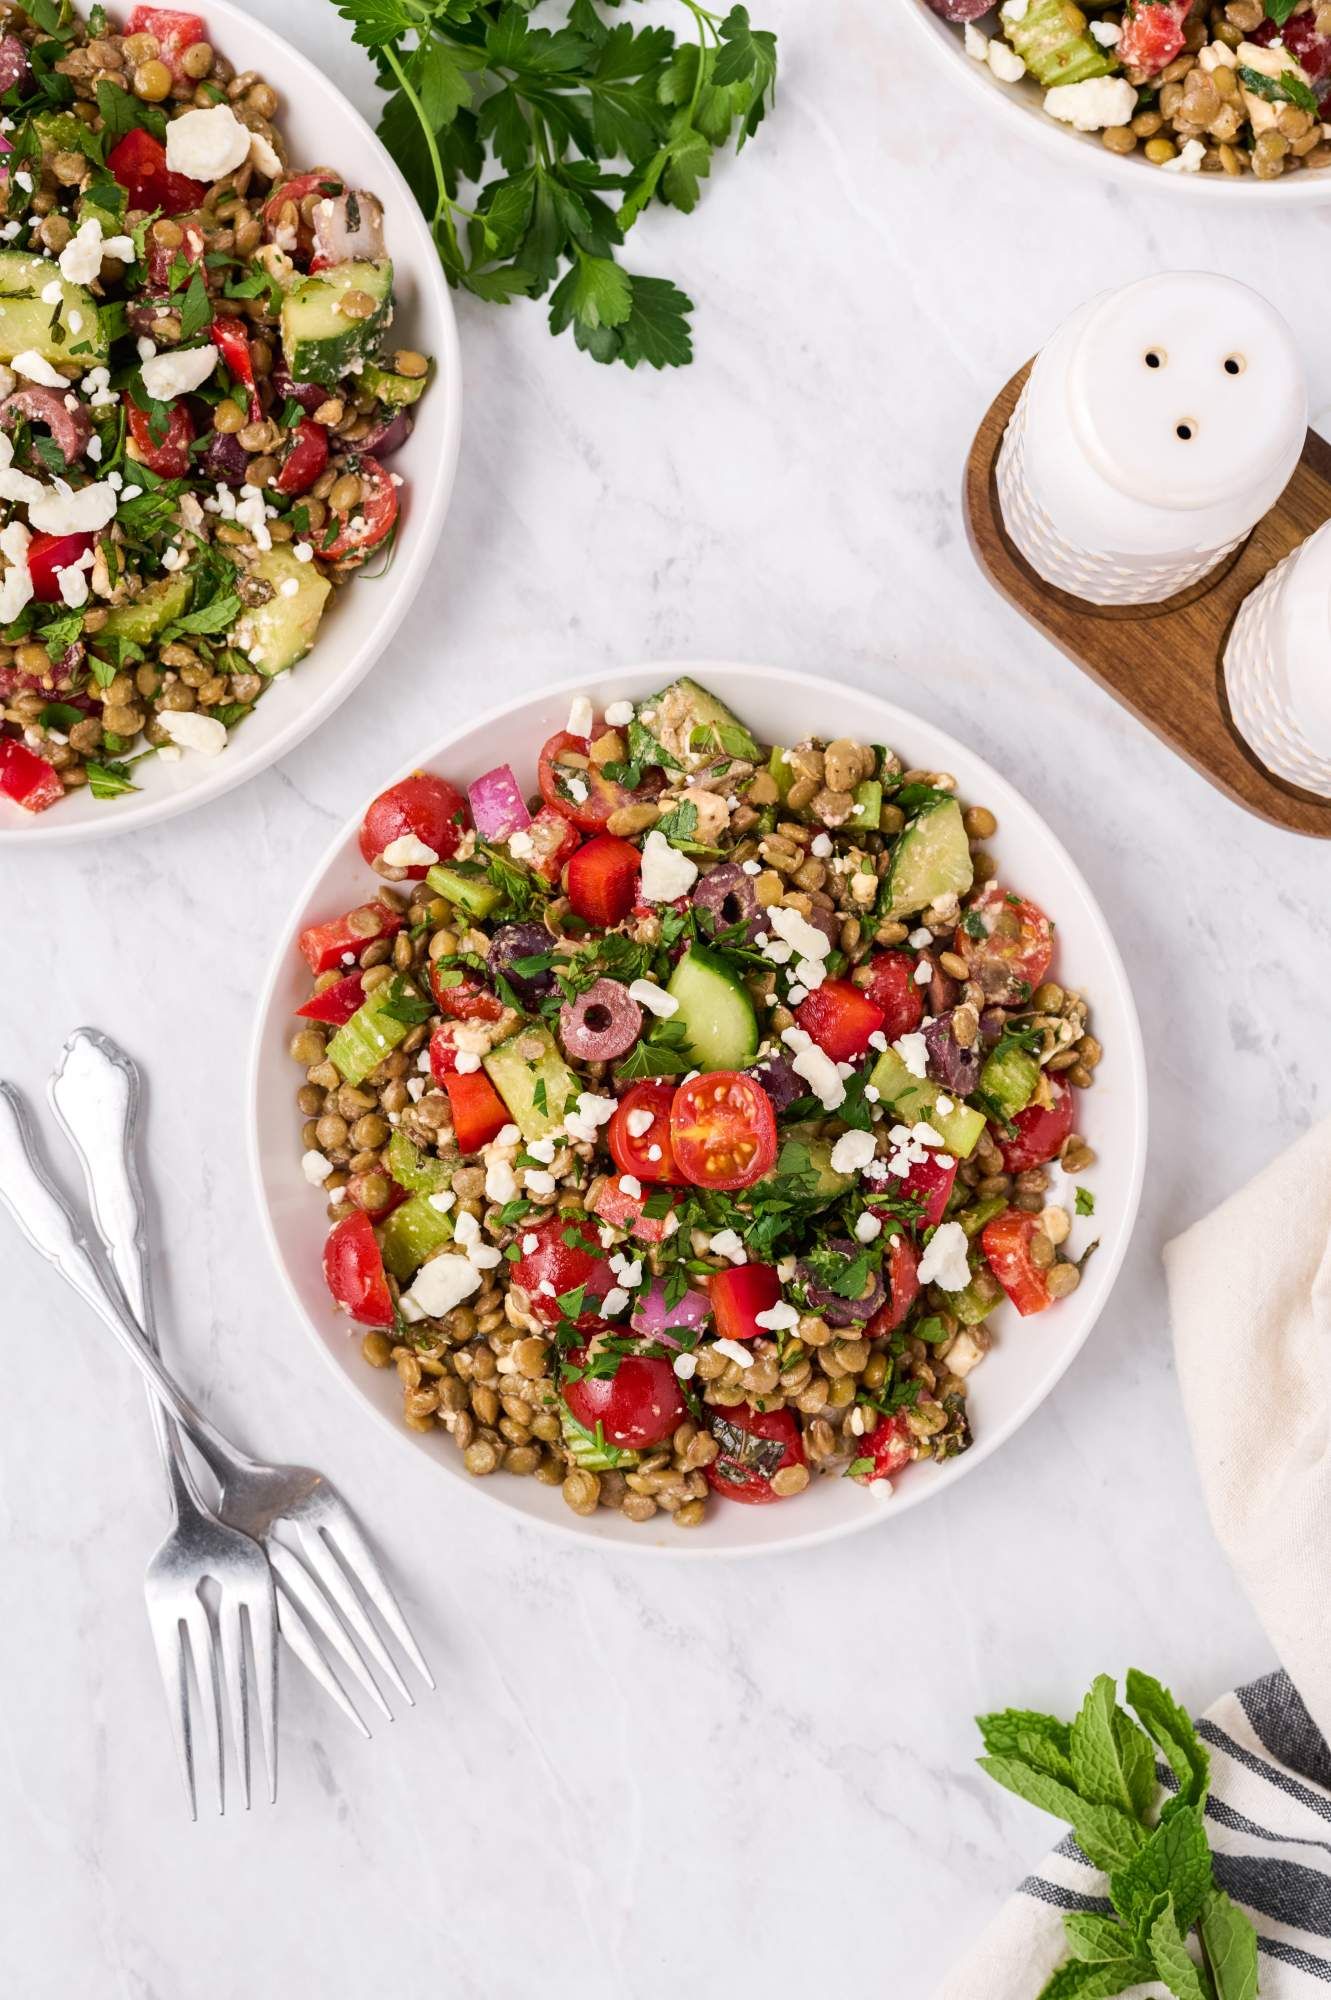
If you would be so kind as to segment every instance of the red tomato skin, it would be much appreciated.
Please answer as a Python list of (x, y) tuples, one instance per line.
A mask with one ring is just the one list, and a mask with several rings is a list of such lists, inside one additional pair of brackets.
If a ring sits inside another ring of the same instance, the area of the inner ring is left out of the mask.
[[(350, 951), (358, 957), (368, 944), (393, 936), (403, 927), (404, 916), (374, 901), (327, 922), (309, 927), (299, 935), (298, 947), (315, 976), (341, 965), (345, 952)], [(372, 916), (377, 927), (362, 934), (349, 927), (352, 915), (367, 921)]]
[(186, 404), (181, 400), (172, 402), (165, 433), (159, 440), (154, 440), (151, 416), (128, 397), (127, 402), (129, 430), (137, 452), (136, 461), (158, 476), (167, 479), (182, 478), (188, 471), (191, 463), (190, 446), (195, 437), (195, 427)]
[(1056, 1157), (1075, 1126), (1077, 1095), (1075, 1090), (1052, 1076), (1049, 1083), (1056, 1102), (1051, 1110), (1037, 1105), (1029, 1106), (1014, 1118), (1015, 1136), (998, 1141), (1007, 1173), (1016, 1174), (1045, 1164)]
[[(708, 1483), (718, 1495), (745, 1504), (771, 1504), (787, 1497), (773, 1492), (770, 1482), (775, 1473), (789, 1466), (808, 1463), (797, 1419), (789, 1409), (760, 1413), (745, 1404), (711, 1411), (712, 1431), (721, 1448), (719, 1457), (704, 1470)], [(754, 1462), (757, 1448), (738, 1445), (732, 1434), (744, 1433), (749, 1439), (778, 1444), (783, 1447), (779, 1460), (771, 1453), (762, 1455), (769, 1463)], [(750, 1453), (747, 1461), (740, 1453)]]
[(38, 812), (46, 809), (64, 797), (64, 789), (58, 773), (50, 763), (16, 738), (0, 737), (0, 793), (29, 812)]
[(77, 562), (81, 556), (93, 547), (95, 538), (91, 533), (58, 534), (36, 534), (31, 538), (27, 560), (36, 598), (39, 602), (52, 603), (60, 601), (59, 572)]
[(865, 1337), (872, 1340), (888, 1336), (904, 1323), (920, 1293), (917, 1252), (908, 1235), (901, 1231), (895, 1243), (889, 1245), (887, 1256), (887, 1274), (890, 1294), (888, 1302), (867, 1326)]
[(250, 421), (262, 421), (263, 411), (256, 385), (248, 328), (244, 321), (220, 315), (212, 319), (211, 338), (219, 350), (222, 361), (236, 384), (242, 386), (247, 393)]
[(455, 1136), (459, 1150), (464, 1153), (475, 1153), (494, 1139), (509, 1119), (508, 1110), (483, 1071), (478, 1070), (467, 1074), (455, 1073), (445, 1076), (444, 1083), (452, 1111)]
[(393, 1304), (385, 1276), (381, 1253), (369, 1217), (356, 1209), (334, 1225), (326, 1240), (323, 1253), (323, 1270), (328, 1289), (335, 1302), (354, 1319), (364, 1325), (389, 1328), (394, 1324)]
[(173, 216), (200, 207), (209, 190), (207, 184), (167, 169), (164, 145), (144, 129), (136, 127), (125, 135), (107, 154), (107, 165), (114, 178), (126, 189), (130, 208), (142, 210), (160, 209), (166, 215)]
[(1125, 67), (1153, 77), (1171, 63), (1184, 47), (1186, 21), (1193, 0), (1137, 0), (1137, 4), (1128, 8), (1123, 21), (1121, 37), (1115, 53)]
[(954, 1156), (930, 1152), (924, 1161), (911, 1166), (906, 1177), (894, 1186), (893, 1193), (922, 1200), (924, 1205), (918, 1227), (922, 1229), (938, 1224), (943, 1218), (958, 1172), (958, 1163)]
[(558, 880), (566, 863), (580, 845), (578, 831), (564, 815), (546, 803), (534, 817), (528, 830), (533, 842), (533, 853), (529, 866), (544, 879), (551, 882)]
[(905, 952), (890, 950), (875, 955), (869, 962), (871, 976), (864, 990), (866, 997), (881, 1009), (884, 1016), (882, 1031), (889, 1043), (918, 1029), (923, 1018), (925, 1005), (924, 991), (914, 980), (916, 961)]
[[(675, 1160), (684, 1179), (694, 1185), (730, 1191), (753, 1184), (769, 1171), (776, 1159), (777, 1139), (775, 1116), (769, 1097), (753, 1079), (739, 1072), (711, 1071), (689, 1081), (677, 1090), (671, 1106), (671, 1136)], [(725, 1166), (724, 1155), (738, 1141), (741, 1155)]]
[[(607, 1129), (607, 1141), (612, 1157), (621, 1173), (633, 1175), (643, 1181), (677, 1183), (680, 1177), (671, 1142), (669, 1116), (676, 1086), (666, 1079), (642, 1081), (632, 1086), (621, 1099)], [(653, 1123), (641, 1137), (635, 1138), (627, 1128), (630, 1114), (644, 1110), (652, 1111)], [(649, 1156), (650, 1148), (660, 1146), (661, 1158), (653, 1160)]]
[(503, 1005), (496, 995), (488, 991), (472, 973), (465, 973), (458, 983), (441, 987), (437, 978), (448, 970), (431, 966), (431, 983), (436, 1003), (442, 1012), (457, 1020), (476, 1020), (497, 1021), (503, 1016)]
[[(645, 1449), (664, 1441), (685, 1419), (689, 1412), (670, 1362), (660, 1357), (634, 1354), (621, 1357), (613, 1378), (586, 1377), (563, 1384), (562, 1396), (576, 1420), (593, 1432), (599, 1423), (608, 1442), (623, 1448)], [(584, 1361), (587, 1350), (579, 1348), (569, 1356), (576, 1366)]]
[(335, 984), (314, 995), (296, 1010), (298, 1016), (337, 1026), (344, 1025), (359, 1008), (365, 998), (361, 972), (355, 969)]
[(446, 1087), (447, 1079), (457, 1072), (457, 1046), (449, 1024), (443, 1024), (433, 1030), (428, 1049), (431, 1075), (434, 1081), (442, 1087)]
[[(556, 1325), (563, 1315), (556, 1299), (585, 1285), (584, 1309), (575, 1322), (580, 1330), (591, 1330), (600, 1324), (599, 1307), (617, 1280), (604, 1259), (595, 1225), (575, 1217), (554, 1216), (532, 1227), (520, 1226), (517, 1239), (520, 1249), (532, 1235), (537, 1238), (536, 1248), (523, 1253), (510, 1267), (510, 1278), (529, 1295), (531, 1313), (545, 1324)], [(540, 1290), (543, 1280), (552, 1284), (555, 1297)], [(566, 1242), (566, 1236), (577, 1236), (577, 1243)]]
[(327, 465), (329, 456), (328, 433), (325, 427), (306, 418), (289, 430), (282, 448), (278, 470), (271, 482), (276, 491), (292, 497), (307, 492), (321, 476)]
[(408, 1198), (408, 1192), (394, 1181), (389, 1183), (390, 1191), (387, 1201), (370, 1210), (359, 1197), (368, 1176), (360, 1174), (352, 1174), (347, 1183), (348, 1199), (354, 1203), (359, 1211), (368, 1215), (370, 1220), (375, 1223), (382, 1221)]
[(567, 819), (582, 833), (591, 835), (603, 832), (610, 815), (621, 807), (650, 796), (660, 786), (657, 779), (648, 779), (636, 794), (608, 779), (594, 765), (570, 771), (568, 776), (577, 778), (587, 785), (586, 800), (575, 800), (562, 789), (555, 767), (561, 752), (571, 750), (587, 758), (590, 739), (577, 737), (564, 730), (549, 739), (541, 751), (538, 766), (538, 786), (547, 805)]
[(764, 1264), (748, 1263), (713, 1273), (708, 1282), (708, 1291), (718, 1337), (744, 1342), (761, 1337), (766, 1330), (757, 1323), (756, 1314), (769, 1310), (781, 1297), (781, 1283), (775, 1268)]
[(974, 939), (965, 927), (966, 918), (956, 930), (953, 949), (964, 958), (989, 1001), (1008, 1004), (1024, 1001), (1047, 976), (1054, 958), (1053, 925), (1037, 905), (1006, 890), (996, 883), (989, 883), (971, 905), (966, 917), (978, 917), (985, 926), (985, 935)]
[(981, 1233), (981, 1247), (991, 1270), (1021, 1316), (1034, 1316), (1052, 1304), (1044, 1272), (1031, 1259), (1030, 1245), (1039, 1225), (1036, 1217), (1021, 1210), (1009, 1210), (988, 1223)]
[[(206, 241), (202, 228), (196, 222), (183, 222), (182, 227), (182, 242), (174, 247), (161, 244), (149, 230), (145, 238), (147, 290), (165, 295), (170, 292), (172, 271), (178, 259), (190, 265), (202, 264), (206, 253)], [(210, 275), (205, 266), (203, 274), (206, 284)], [(162, 310), (170, 310), (164, 304)]]
[(640, 851), (628, 841), (607, 833), (592, 838), (575, 852), (567, 863), (566, 890), (575, 913), (586, 921), (608, 930), (628, 917), (636, 897), (641, 865)]
[(889, 1479), (913, 1461), (915, 1445), (903, 1414), (897, 1413), (883, 1418), (872, 1433), (863, 1441), (859, 1455), (874, 1460), (872, 1473), (855, 1475), (862, 1481)]
[(177, 82), (185, 80), (185, 73), (181, 66), (181, 58), (185, 50), (205, 37), (205, 22), (196, 14), (171, 9), (140, 5), (132, 9), (124, 30), (125, 35), (150, 34), (157, 40), (161, 57)]
[(870, 1036), (882, 1030), (886, 1016), (883, 1009), (849, 981), (830, 979), (808, 994), (796, 1010), (797, 1023), (833, 1061), (852, 1061), (868, 1049)]
[(669, 1216), (647, 1218), (643, 1213), (646, 1198), (626, 1192), (615, 1178), (604, 1177), (587, 1203), (590, 1211), (615, 1228), (624, 1229), (638, 1240), (648, 1244), (665, 1240)]
[[(373, 865), (393, 841), (410, 833), (434, 850), (443, 862), (452, 857), (471, 819), (465, 798), (446, 780), (432, 773), (416, 772), (378, 795), (366, 810), (358, 836), (360, 852), (367, 865)], [(428, 864), (418, 864), (406, 869), (406, 879), (424, 880)]]
[[(339, 563), (345, 568), (358, 567), (385, 540), (396, 522), (399, 510), (398, 491), (391, 476), (379, 462), (367, 454), (359, 454), (349, 463), (363, 481), (361, 498), (346, 516), (335, 516), (342, 524), (339, 534), (329, 545), (319, 547), (321, 560)], [(363, 524), (358, 530), (351, 525), (357, 520)]]

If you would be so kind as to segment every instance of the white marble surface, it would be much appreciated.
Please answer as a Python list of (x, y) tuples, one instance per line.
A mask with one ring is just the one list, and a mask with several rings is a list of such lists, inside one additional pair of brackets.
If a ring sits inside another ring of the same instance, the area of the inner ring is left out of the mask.
[[(1327, 1106), (1324, 1005), (1331, 975), (1326, 848), (1272, 831), (1221, 800), (994, 599), (969, 558), (956, 505), (964, 446), (997, 384), (1089, 290), (1169, 265), (1216, 267), (1266, 288), (1305, 340), (1317, 403), (1331, 400), (1322, 293), (1308, 277), (1331, 242), (1331, 214), (1230, 218), (1125, 176), (1120, 188), (1055, 170), (948, 90), (887, 0), (762, 0), (754, 14), (784, 31), (780, 112), (688, 224), (652, 217), (633, 261), (680, 275), (699, 300), (697, 366), (669, 379), (603, 372), (545, 334), (536, 309), (461, 307), (469, 393), (461, 473), (436, 577), (378, 670), (312, 743), (247, 789), (147, 837), (3, 863), (3, 1072), (37, 1095), (64, 1033), (90, 1019), (120, 1037), (151, 1069), (148, 1162), (168, 1256), (160, 1280), (169, 1345), (209, 1404), (259, 1449), (324, 1464), (389, 1551), (441, 1689), (365, 1746), (295, 1677), (289, 1682), (279, 1806), (188, 1827), (172, 1762), (138, 1584), (163, 1516), (139, 1388), (94, 1325), (2, 1227), (5, 1376), (0, 1469), (0, 1899), (8, 1987), (28, 2000), (263, 2000), (282, 1993), (516, 1996), (798, 1995), (849, 1986), (919, 2000), (1046, 1841), (1047, 1825), (975, 1774), (973, 1712), (995, 1704), (1068, 1705), (1096, 1670), (1151, 1666), (1196, 1705), (1270, 1659), (1207, 1530), (1171, 1373), (1159, 1253), (1166, 1236), (1243, 1180)], [(1135, 982), (1150, 1060), (1154, 1135), (1143, 1217), (1116, 1295), (1086, 1353), (1016, 1442), (942, 1501), (840, 1547), (746, 1566), (633, 1565), (528, 1534), (502, 1513), (454, 1496), (356, 1410), (294, 1326), (259, 1241), (244, 1164), (240, 1076), (257, 980), (278, 919), (329, 833), (390, 767), (479, 699), (615, 660), (693, 654), (807, 665), (884, 691), (973, 741), (1022, 785), (1071, 847), (1111, 915)], [(373, 87), (325, 0), (290, 0), (281, 25), (369, 105)]]

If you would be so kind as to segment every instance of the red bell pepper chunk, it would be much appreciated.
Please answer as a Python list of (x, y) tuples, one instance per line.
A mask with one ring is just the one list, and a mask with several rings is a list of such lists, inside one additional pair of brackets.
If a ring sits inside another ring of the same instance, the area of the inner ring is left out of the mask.
[(852, 1061), (868, 1049), (870, 1035), (883, 1030), (885, 1011), (850, 981), (830, 979), (807, 995), (796, 1010), (797, 1023), (834, 1062)]
[(39, 602), (54, 603), (61, 600), (60, 572), (78, 564), (82, 556), (92, 549), (95, 538), (91, 533), (81, 532), (70, 534), (37, 534), (32, 537), (28, 550), (28, 564), (35, 597)]
[(165, 479), (180, 479), (189, 471), (191, 460), (190, 447), (195, 437), (195, 427), (186, 404), (179, 400), (172, 402), (164, 430), (154, 437), (154, 420), (150, 413), (140, 408), (131, 396), (127, 400), (128, 423), (135, 450), (135, 462), (145, 465), (154, 474)]
[(167, 65), (176, 81), (185, 80), (186, 74), (181, 65), (181, 59), (185, 50), (205, 38), (205, 22), (199, 15), (167, 8), (139, 5), (131, 10), (124, 32), (128, 35), (148, 34), (155, 38), (162, 59)]
[(768, 1311), (781, 1297), (781, 1282), (774, 1267), (754, 1263), (730, 1267), (712, 1274), (708, 1282), (708, 1292), (718, 1335), (723, 1338), (744, 1342), (761, 1337), (766, 1330), (757, 1323), (757, 1313)]
[(494, 1139), (510, 1118), (507, 1108), (483, 1071), (475, 1071), (467, 1074), (455, 1073), (445, 1077), (444, 1082), (452, 1110), (455, 1136), (459, 1150), (464, 1153), (474, 1153)]
[(262, 421), (263, 413), (255, 382), (255, 376), (247, 328), (243, 322), (237, 319), (218, 316), (212, 321), (211, 338), (234, 382), (244, 387), (247, 393), (250, 422)]
[(50, 763), (16, 738), (0, 738), (0, 792), (27, 811), (40, 812), (64, 798), (64, 789), (58, 773)]
[(1031, 1254), (1031, 1245), (1039, 1229), (1037, 1217), (1014, 1208), (995, 1218), (981, 1231), (981, 1247), (991, 1270), (1021, 1316), (1031, 1316), (1045, 1310), (1052, 1302), (1048, 1288), (1046, 1270), (1036, 1265)]
[(546, 804), (534, 817), (527, 831), (532, 842), (531, 867), (544, 879), (552, 882), (558, 880), (564, 865), (580, 845), (578, 831), (565, 816)]
[[(393, 936), (403, 927), (404, 919), (401, 914), (376, 901), (364, 905), (333, 920), (309, 927), (299, 935), (299, 948), (315, 976), (339, 966), (348, 951), (357, 957), (366, 946), (383, 938)], [(364, 930), (352, 925), (354, 917)]]
[(577, 849), (567, 863), (567, 892), (574, 912), (586, 922), (610, 929), (627, 917), (634, 905), (641, 868), (641, 854), (629, 841), (609, 834), (598, 835)]
[(307, 492), (321, 476), (327, 465), (329, 456), (328, 433), (325, 427), (308, 419), (304, 419), (286, 433), (278, 469), (271, 482), (275, 489), (285, 495), (297, 495)]
[(591, 1211), (613, 1227), (624, 1229), (641, 1242), (656, 1243), (665, 1240), (670, 1215), (649, 1218), (643, 1213), (647, 1197), (623, 1190), (619, 1178), (607, 1177), (601, 1181), (588, 1205)]
[(432, 1034), (428, 1049), (431, 1074), (435, 1082), (441, 1086), (445, 1086), (449, 1077), (456, 1073), (458, 1052), (453, 1024), (445, 1023), (436, 1028)]
[(143, 128), (134, 127), (107, 154), (107, 164), (115, 179), (126, 189), (130, 208), (143, 211), (160, 210), (164, 215), (173, 216), (200, 207), (208, 191), (207, 184), (168, 169), (164, 145)]
[(369, 1326), (391, 1328), (395, 1321), (393, 1302), (386, 1279), (381, 1253), (369, 1216), (356, 1209), (335, 1224), (324, 1244), (323, 1261), (324, 1278), (334, 1301), (356, 1321)]
[(868, 998), (884, 1012), (882, 1031), (889, 1042), (918, 1029), (924, 1014), (925, 1001), (923, 989), (913, 979), (917, 961), (911, 954), (897, 950), (890, 950), (873, 956), (869, 962), (869, 978), (864, 990)]
[(1075, 1090), (1057, 1077), (1049, 1077), (1049, 1083), (1053, 1104), (1049, 1108), (1033, 1103), (1016, 1115), (1012, 1136), (998, 1140), (1006, 1173), (1015, 1174), (1046, 1164), (1058, 1155), (1074, 1127), (1077, 1101)]
[(872, 1460), (872, 1469), (855, 1473), (855, 1477), (865, 1482), (890, 1479), (914, 1459), (915, 1441), (907, 1426), (904, 1415), (898, 1412), (883, 1419), (876, 1428), (862, 1443), (859, 1457)]
[(298, 1016), (337, 1026), (344, 1025), (359, 1008), (365, 998), (361, 971), (357, 969), (324, 990), (314, 995), (296, 1011)]
[(886, 1337), (903, 1324), (921, 1291), (916, 1250), (908, 1235), (898, 1232), (889, 1242), (886, 1260), (886, 1271), (889, 1287), (889, 1300), (868, 1324), (865, 1336), (871, 1340)]
[(924, 1229), (942, 1222), (958, 1172), (958, 1163), (953, 1155), (930, 1151), (925, 1159), (911, 1166), (906, 1176), (899, 1182), (893, 1178), (887, 1191), (896, 1196), (915, 1199), (924, 1203), (918, 1227)]

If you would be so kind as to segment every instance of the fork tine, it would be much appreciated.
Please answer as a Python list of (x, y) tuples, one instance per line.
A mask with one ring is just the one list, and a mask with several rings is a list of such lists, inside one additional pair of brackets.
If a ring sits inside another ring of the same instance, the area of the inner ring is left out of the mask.
[(270, 1534), (265, 1543), (271, 1564), (284, 1589), (306, 1614), (387, 1720), (392, 1722), (393, 1714), (364, 1662), (323, 1593), (294, 1553)]
[(277, 1598), (279, 1633), (294, 1656), (364, 1738), (370, 1740), (371, 1731), (348, 1697), (320, 1650), (311, 1631), (287, 1586), (279, 1579)]
[(433, 1692), (436, 1684), (376, 1558), (353, 1515), (345, 1505), (340, 1505), (324, 1529), (335, 1553), (352, 1573), (374, 1605), (412, 1664)]
[(278, 1683), (277, 1612), (275, 1593), (270, 1570), (266, 1590), (260, 1602), (248, 1601), (246, 1608), (251, 1650), (254, 1666), (254, 1688), (268, 1787), (269, 1803), (275, 1803), (277, 1788), (277, 1763), (276, 1722)]
[(349, 1582), (347, 1576), (320, 1527), (296, 1522), (304, 1557), (360, 1643), (408, 1706), (414, 1706), (414, 1698)]
[(150, 1605), (150, 1626), (166, 1698), (170, 1727), (186, 1789), (191, 1819), (196, 1822), (198, 1817), (194, 1767), (194, 1756), (185, 1645), (179, 1618), (167, 1620), (154, 1613)]
[(248, 1668), (242, 1620), (243, 1599), (236, 1594), (233, 1587), (223, 1581), (218, 1620), (219, 1625), (224, 1679), (231, 1724), (234, 1753), (240, 1780), (242, 1800), (247, 1812), (251, 1806)]
[[(221, 1723), (221, 1702), (213, 1627), (207, 1608), (195, 1592), (190, 1591), (180, 1619), (185, 1629), (182, 1652), (187, 1641), (192, 1660), (199, 1699), (201, 1730), (209, 1768), (214, 1774), (219, 1816), (225, 1812), (224, 1752)], [(182, 1659), (182, 1674), (186, 1665)]]

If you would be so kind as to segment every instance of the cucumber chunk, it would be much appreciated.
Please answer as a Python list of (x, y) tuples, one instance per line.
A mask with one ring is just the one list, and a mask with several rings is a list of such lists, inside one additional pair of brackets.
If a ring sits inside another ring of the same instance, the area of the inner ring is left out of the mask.
[(947, 1150), (960, 1158), (968, 1157), (977, 1144), (987, 1121), (982, 1113), (952, 1099), (953, 1109), (945, 1114), (938, 1110), (938, 1099), (944, 1094), (931, 1079), (916, 1077), (895, 1050), (889, 1048), (879, 1055), (871, 1073), (870, 1082), (883, 1102), (896, 1111), (904, 1124), (927, 1122), (940, 1134)]
[(742, 1069), (754, 1061), (759, 1039), (756, 1012), (748, 990), (717, 954), (695, 943), (677, 964), (666, 990), (679, 1004), (674, 1019), (684, 1026), (687, 1037), (687, 1053), (694, 1066), (703, 1071)]
[(346, 1083), (358, 1086), (407, 1035), (410, 1024), (396, 1019), (384, 1011), (395, 982), (390, 980), (374, 990), (359, 1009), (336, 1033), (328, 1044), (327, 1054)]
[(452, 1175), (461, 1160), (446, 1161), (426, 1154), (414, 1145), (404, 1132), (395, 1127), (390, 1138), (387, 1151), (387, 1165), (390, 1176), (397, 1184), (413, 1194), (427, 1194), (444, 1191), (451, 1185)]
[(796, 1124), (785, 1128), (782, 1134), (782, 1147), (775, 1171), (776, 1176), (793, 1174), (804, 1165), (797, 1148), (803, 1148), (807, 1156), (807, 1168), (815, 1177), (815, 1182), (808, 1192), (808, 1200), (830, 1202), (849, 1190), (853, 1184), (854, 1175), (838, 1173), (830, 1164), (834, 1141), (812, 1125)]
[(491, 880), (481, 864), (473, 862), (458, 862), (448, 866), (437, 864), (428, 869), (426, 883), (447, 900), (478, 919), (486, 918), (502, 902), (502, 892)]
[(981, 1073), (979, 1087), (980, 1092), (993, 1099), (1004, 1117), (1010, 1121), (1030, 1104), (1040, 1076), (1040, 1066), (1031, 1054), (1015, 1045), (1005, 1049), (995, 1050), (988, 1058)]
[(420, 398), (430, 379), (429, 373), (421, 376), (409, 377), (387, 369), (376, 363), (367, 363), (359, 375), (360, 387), (378, 396), (382, 401), (396, 408), (413, 406)]
[(1032, 0), (1020, 22), (1003, 17), (1003, 33), (1037, 80), (1046, 89), (1108, 75), (1119, 69), (1118, 61), (1089, 34), (1087, 18), (1071, 0)]
[(599, 1443), (595, 1434), (577, 1421), (564, 1404), (559, 1415), (565, 1444), (570, 1456), (580, 1468), (595, 1472), (600, 1472), (635, 1465), (640, 1455), (632, 1449), (615, 1447), (602, 1439)]
[(674, 764), (688, 774), (724, 756), (758, 762), (762, 752), (744, 723), (722, 702), (690, 677), (683, 677), (639, 705), (637, 719)]
[[(106, 360), (110, 348), (101, 324), (97, 302), (87, 288), (61, 279), (58, 268), (50, 260), (12, 251), (0, 252), (0, 360), (10, 361), (18, 354), (32, 350), (54, 364), (66, 363), (84, 371)], [(60, 284), (59, 304), (47, 303), (40, 294), (53, 283)]]
[(959, 804), (949, 797), (926, 806), (905, 828), (896, 842), (888, 878), (889, 914), (895, 918), (919, 912), (949, 892), (963, 895), (971, 888), (975, 873)]
[(846, 824), (850, 828), (864, 831), (877, 832), (880, 828), (882, 805), (882, 784), (877, 780), (865, 780), (858, 785), (854, 793), (854, 808)]
[(92, 637), (92, 649), (97, 652), (99, 639), (106, 637), (127, 639), (139, 645), (146, 645), (172, 622), (184, 614), (192, 597), (193, 583), (188, 570), (174, 576), (161, 578), (147, 584), (135, 599), (109, 611), (99, 633)]
[(301, 562), (287, 545), (277, 545), (260, 555), (251, 567), (251, 573), (272, 586), (273, 595), (263, 604), (247, 609), (236, 626), (236, 639), (258, 671), (269, 678), (289, 668), (309, 652), (333, 586), (312, 561)]
[[(545, 1026), (527, 1023), (518, 1033), (486, 1053), (481, 1064), (526, 1141), (541, 1140), (562, 1127), (566, 1111), (575, 1104), (580, 1087)], [(540, 1052), (534, 1056), (523, 1054), (523, 1044), (541, 1043)]]
[[(333, 265), (288, 290), (281, 307), (282, 344), (288, 372), (295, 380), (335, 387), (342, 378), (370, 359), (392, 314), (392, 263), (387, 258), (372, 262), (354, 261)], [(353, 290), (371, 299), (373, 310), (363, 318), (352, 318), (342, 310), (342, 298)]]
[(454, 1226), (449, 1216), (432, 1207), (426, 1194), (418, 1193), (394, 1210), (380, 1226), (380, 1245), (386, 1269), (401, 1283), (408, 1281), (433, 1252), (454, 1237)]

